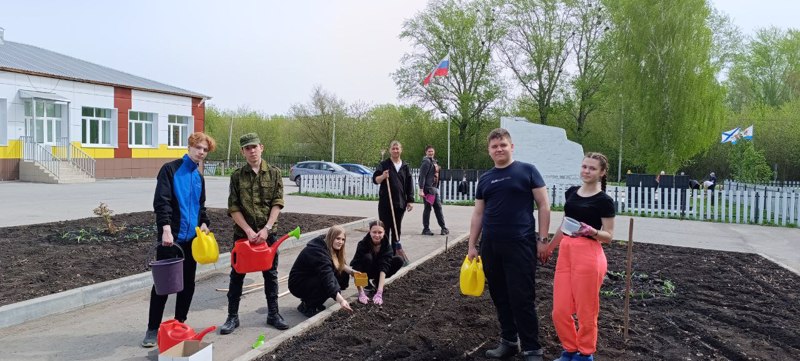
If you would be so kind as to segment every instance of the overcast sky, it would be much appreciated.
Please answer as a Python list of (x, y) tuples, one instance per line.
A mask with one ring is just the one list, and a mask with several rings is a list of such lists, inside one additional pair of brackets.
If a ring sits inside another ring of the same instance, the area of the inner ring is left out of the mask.
[[(319, 85), (348, 102), (362, 101), (370, 104), (397, 103), (397, 91), (390, 74), (398, 68), (400, 58), (411, 46), (399, 39), (402, 22), (425, 9), (427, 0), (261, 0), (240, 1), (198, 0), (186, 1), (146, 0), (132, 1), (78, 0), (70, 1), (38, 0), (34, 1), (5, 1), (0, 7), (0, 27), (5, 28), (5, 40), (33, 45), (154, 80), (211, 96), (209, 103), (222, 108), (234, 109), (242, 106), (269, 114), (286, 114), (293, 103), (308, 103), (313, 86)], [(800, 0), (711, 0), (715, 5), (733, 18), (735, 23), (746, 33), (772, 25), (784, 28), (799, 28)]]

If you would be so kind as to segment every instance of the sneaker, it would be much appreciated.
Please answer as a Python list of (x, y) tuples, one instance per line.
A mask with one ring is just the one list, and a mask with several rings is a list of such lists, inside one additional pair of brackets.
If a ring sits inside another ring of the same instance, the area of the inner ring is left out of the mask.
[(141, 346), (147, 348), (155, 347), (157, 343), (157, 337), (158, 329), (153, 329), (155, 330), (147, 330), (144, 338), (142, 342), (141, 341)]
[(441, 235), (448, 235), (449, 233), (449, 229), (445, 228), (442, 228), (441, 233)]
[(431, 230), (426, 228), (427, 229), (423, 229), (422, 234), (423, 235), (433, 236), (434, 234)]
[(574, 356), (578, 354), (578, 352), (567, 352), (565, 349), (563, 352), (562, 350), (561, 356), (560, 358), (553, 360), (556, 361), (572, 361)]

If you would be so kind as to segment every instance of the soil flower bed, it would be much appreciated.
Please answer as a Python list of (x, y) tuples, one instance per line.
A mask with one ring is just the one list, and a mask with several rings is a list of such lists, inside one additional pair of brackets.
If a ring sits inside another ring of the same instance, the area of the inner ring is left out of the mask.
[[(112, 215), (113, 226), (124, 228), (115, 234), (109, 234), (107, 223), (100, 217), (40, 224), (0, 228), (0, 284), (4, 285), (0, 290), (0, 306), (144, 272), (148, 255), (156, 241), (155, 217), (152, 211)], [(326, 228), (332, 225), (347, 223), (359, 219), (352, 217), (291, 213), (282, 213), (278, 223), (278, 233), (285, 233), (299, 225), (304, 233)], [(222, 253), (230, 251), (233, 236), (232, 221), (224, 209), (208, 209), (211, 224), (210, 229), (214, 232)]]
[[(629, 341), (623, 340), (623, 311), (625, 244), (615, 243), (605, 248), (609, 263), (609, 273), (602, 290), (599, 338), (597, 358), (605, 360), (789, 360), (800, 354), (800, 310), (798, 305), (800, 277), (757, 255), (637, 243), (634, 248), (633, 297), (630, 306)], [(279, 346), (272, 353), (260, 356), (259, 361), (276, 360), (483, 360), (485, 350), (493, 346), (498, 339), (499, 328), (487, 289), (480, 298), (461, 296), (458, 287), (458, 273), (467, 245), (463, 243), (431, 260), (386, 287), (383, 307), (353, 303), (354, 312), (338, 311), (319, 326)], [(554, 261), (537, 271), (537, 308), (540, 319), (540, 339), (545, 349), (545, 360), (555, 358), (561, 350), (550, 318)]]

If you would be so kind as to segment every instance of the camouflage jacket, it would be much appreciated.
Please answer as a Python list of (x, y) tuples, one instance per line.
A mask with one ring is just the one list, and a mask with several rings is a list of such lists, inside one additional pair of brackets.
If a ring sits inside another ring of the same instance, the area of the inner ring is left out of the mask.
[[(228, 201), (228, 214), (235, 212), (241, 212), (248, 225), (256, 231), (264, 227), (268, 221), (270, 212), (273, 206), (284, 207), (283, 192), (283, 186), (280, 169), (269, 165), (263, 159), (258, 174), (254, 173), (248, 163), (231, 174)], [(234, 223), (234, 240), (246, 237), (246, 233), (239, 226)], [(277, 221), (273, 226), (273, 230), (277, 230)]]

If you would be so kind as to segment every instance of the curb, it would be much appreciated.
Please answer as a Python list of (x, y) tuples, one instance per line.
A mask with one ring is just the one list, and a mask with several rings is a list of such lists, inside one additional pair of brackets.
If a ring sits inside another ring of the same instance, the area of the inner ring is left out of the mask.
[[(283, 332), (279, 335), (268, 340), (260, 347), (250, 351), (234, 359), (233, 361), (250, 361), (260, 356), (273, 351), (282, 343), (311, 329), (323, 323), (330, 316), (334, 313), (339, 311), (341, 307), (337, 302), (316, 315)], [(447, 246), (443, 246), (437, 249), (425, 256), (402, 268), (394, 275), (390, 278), (386, 280), (385, 284), (388, 285), (392, 283), (428, 260), (445, 252), (446, 248), (450, 248), (468, 239), (469, 234), (465, 233), (452, 240)], [(358, 297), (354, 294), (345, 298), (350, 302), (354, 302)]]
[[(0, 307), (0, 329), (51, 315), (75, 310), (151, 287), (153, 283), (151, 272), (141, 273), (78, 288), (6, 305)], [(198, 279), (205, 275), (230, 267), (230, 253), (220, 254), (219, 261), (213, 264), (198, 265), (196, 275)], [(284, 242), (281, 249), (290, 249), (303, 246), (312, 239), (327, 232), (327, 228), (300, 235), (300, 239), (291, 239)], [(364, 225), (370, 219), (364, 219), (347, 223), (342, 225), (347, 231)]]

